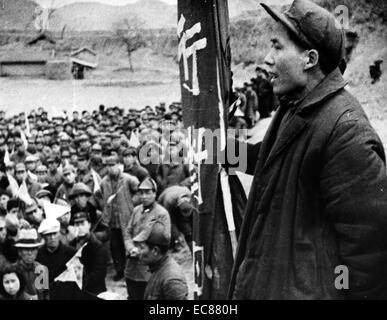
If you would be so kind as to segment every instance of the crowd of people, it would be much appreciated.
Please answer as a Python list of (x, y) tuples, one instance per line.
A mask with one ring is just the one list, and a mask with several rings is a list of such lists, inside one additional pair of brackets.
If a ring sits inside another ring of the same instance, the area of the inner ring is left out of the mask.
[[(126, 280), (128, 299), (188, 299), (188, 285), (181, 268), (170, 255), (171, 251), (192, 247), (192, 216), (194, 209), (190, 187), (190, 172), (187, 164), (173, 161), (164, 161), (165, 157), (180, 153), (185, 140), (182, 123), (182, 109), (180, 103), (173, 103), (167, 107), (162, 103), (154, 108), (148, 106), (141, 110), (125, 110), (119, 107), (107, 108), (101, 104), (98, 110), (78, 112), (52, 117), (42, 108), (8, 117), (4, 111), (0, 111), (0, 293), (1, 299), (57, 299), (96, 298), (107, 291), (106, 282), (108, 264), (112, 263), (115, 271), (114, 281)], [(76, 282), (66, 281), (70, 273), (75, 275)]]

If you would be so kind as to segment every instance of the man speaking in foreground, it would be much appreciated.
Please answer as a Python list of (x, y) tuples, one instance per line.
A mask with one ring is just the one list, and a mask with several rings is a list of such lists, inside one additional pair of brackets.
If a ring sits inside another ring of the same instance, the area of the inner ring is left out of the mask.
[(342, 75), (345, 69), (344, 56), (345, 48), (343, 31), (335, 22), (335, 18), (326, 10), (307, 0), (296, 0), (283, 15), (262, 4), (265, 9), (276, 22), (271, 39), (271, 48), (265, 59), (265, 64), (272, 77), (273, 90), (280, 98), (281, 104), (262, 143), (248, 147), (248, 174), (255, 174), (247, 204), (231, 281), (229, 296), (235, 299), (340, 299), (387, 298), (387, 178), (383, 146), (358, 101), (344, 89), (345, 85)]

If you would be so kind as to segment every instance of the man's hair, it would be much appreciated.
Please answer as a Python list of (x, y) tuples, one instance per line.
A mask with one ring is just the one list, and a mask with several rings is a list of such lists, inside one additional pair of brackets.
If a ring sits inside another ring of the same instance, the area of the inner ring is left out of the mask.
[(148, 246), (150, 249), (154, 249), (152, 248), (158, 247), (160, 251), (160, 253), (164, 255), (165, 254), (168, 252), (169, 246), (156, 244), (148, 242), (149, 241), (145, 241), (145, 242)]
[(7, 203), (7, 210), (8, 212), (15, 208), (19, 209), (23, 209), (22, 207), (22, 203), (19, 199), (13, 198), (11, 198)]
[(19, 295), (25, 292), (24, 291), (26, 286), (26, 279), (16, 266), (11, 264), (8, 264), (1, 270), (0, 275), (0, 294), (4, 297), (10, 297), (8, 293), (6, 292), (4, 287), (3, 284), (3, 279), (5, 275), (15, 273), (19, 279), (20, 285), (19, 292), (18, 290), (17, 296), (21, 296)]
[(125, 152), (125, 155), (129, 156), (128, 155), (135, 157), (139, 156), (138, 155), (138, 153), (137, 148), (133, 147), (129, 147)]
[(324, 75), (327, 75), (330, 71), (326, 69), (322, 63), (321, 64), (320, 54), (321, 54), (319, 50), (316, 48), (309, 47), (304, 44), (291, 32), (287, 29), (286, 30), (287, 34), (291, 41), (293, 41), (300, 50), (301, 52), (307, 50), (312, 50), (312, 49), (316, 50), (319, 54), (319, 59), (318, 64), (320, 68)]

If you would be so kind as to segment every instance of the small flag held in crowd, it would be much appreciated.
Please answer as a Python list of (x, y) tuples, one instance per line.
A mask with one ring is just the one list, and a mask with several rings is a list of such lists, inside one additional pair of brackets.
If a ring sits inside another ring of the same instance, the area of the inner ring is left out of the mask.
[(29, 121), (27, 116), (25, 122), (26, 126), (26, 130), (25, 132), (26, 136), (30, 138), (32, 136), (30, 130), (30, 126)]
[(6, 148), (4, 156), (4, 159), (3, 160), (5, 165), (8, 166), (11, 161), (10, 160), (10, 156), (8, 150), (8, 148)]
[(28, 189), (26, 183), (26, 181), (23, 181), (19, 188), (18, 193), (18, 198), (23, 201), (26, 205), (30, 205), (33, 204), (33, 201), (30, 195), (29, 194)]
[(20, 130), (21, 139), (25, 147), (26, 150), (28, 147), (28, 142), (26, 136), (23, 131), (24, 130)]
[(71, 207), (69, 206), (60, 205), (56, 204), (53, 204), (47, 201), (45, 201), (44, 204), (44, 211), (47, 219), (57, 219), (71, 211)]
[(23, 201), (26, 205), (30, 205), (34, 202), (33, 201), (29, 194), (27, 186), (25, 181), (19, 186), (17, 182), (13, 176), (9, 173), (7, 173), (7, 177), (9, 182), (9, 187), (13, 196), (13, 197), (18, 198)]
[(91, 169), (91, 173), (93, 178), (94, 186), (94, 188), (93, 193), (95, 194), (101, 190), (100, 182), (100, 178), (97, 173), (96, 173), (94, 169)]
[(9, 186), (11, 190), (13, 197), (17, 197), (19, 191), (19, 187), (16, 180), (15, 179), (8, 171), (7, 174), (6, 173), (9, 182)]
[(76, 253), (66, 264), (67, 269), (57, 277), (56, 277), (54, 281), (65, 282), (75, 282), (82, 291), (83, 271), (83, 265), (80, 261), (80, 259), (82, 255), (83, 248), (86, 246), (88, 242), (86, 242)]
[(134, 129), (131, 133), (131, 135), (129, 141), (129, 146), (137, 148), (140, 146), (140, 142), (136, 131)]
[(37, 175), (36, 175), (30, 171), (29, 172), (29, 169), (27, 173), (29, 177), (32, 182), (38, 182), (38, 178)]

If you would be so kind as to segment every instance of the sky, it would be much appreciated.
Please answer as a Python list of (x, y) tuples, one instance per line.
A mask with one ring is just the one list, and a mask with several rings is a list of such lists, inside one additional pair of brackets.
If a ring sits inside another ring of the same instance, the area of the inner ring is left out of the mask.
[[(37, 3), (45, 7), (50, 6), (53, 2), (55, 7), (56, 6), (61, 6), (77, 2), (99, 2), (114, 5), (124, 5), (138, 1), (143, 1), (141, 0), (35, 0)], [(169, 4), (176, 4), (178, 0), (160, 0)]]

